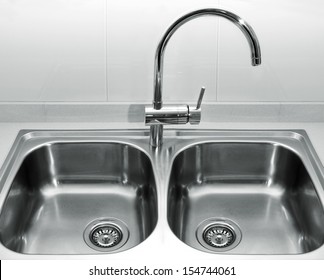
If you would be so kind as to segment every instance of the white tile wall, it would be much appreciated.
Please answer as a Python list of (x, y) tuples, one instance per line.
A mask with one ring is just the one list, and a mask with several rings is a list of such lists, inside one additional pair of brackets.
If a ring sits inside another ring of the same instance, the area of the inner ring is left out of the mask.
[[(165, 54), (163, 93), (163, 101), (188, 101), (195, 102), (197, 101), (201, 86), (205, 86), (206, 90), (204, 98), (204, 102), (212, 101), (216, 101), (217, 95), (216, 89), (217, 65), (217, 56), (218, 50), (217, 46), (218, 38), (218, 29), (219, 19), (216, 17), (205, 17), (196, 19), (183, 25), (173, 36), (169, 42)], [(178, 14), (184, 15), (186, 11)]]
[[(161, 37), (169, 26), (179, 17), (190, 11), (204, 7), (217, 6), (218, 0), (185, 1), (163, 0), (137, 1), (119, 0), (117, 5), (108, 5), (108, 85), (109, 101), (130, 101), (147, 102), (153, 99), (153, 75), (155, 50)], [(208, 89), (205, 100), (216, 101), (216, 64), (218, 19), (203, 18), (188, 23), (179, 29), (169, 42), (165, 53), (164, 68), (163, 101), (192, 101), (197, 99), (200, 88), (203, 84)]]
[(324, 19), (323, 15), (324, 7), (324, 2), (317, 0), (304, 1), (288, 0), (283, 1), (277, 0), (270, 1), (264, 0), (251, 0), (247, 1), (235, 0), (220, 0), (221, 7), (235, 12), (245, 19), (253, 26), (261, 44), (262, 56), (262, 65), (258, 67), (249, 67), (249, 51), (243, 37), (235, 27), (222, 21), (220, 23), (221, 30), (219, 44), (220, 63), (219, 68), (219, 101), (279, 101), (283, 102), (302, 101), (324, 101), (324, 31)]
[(225, 19), (210, 17), (198, 19), (188, 23), (178, 30), (167, 46), (165, 57), (163, 92), (164, 102), (175, 101), (195, 102), (201, 85), (207, 88), (205, 102), (248, 102), (252, 101), (265, 102), (324, 101), (324, 19), (323, 15), (324, 2), (319, 0), (304, 1), (300, 0), (200, 0), (61, 0), (18, 0), (14, 1), (0, 0), (0, 102), (10, 101), (63, 102), (151, 102), (153, 94), (153, 68), (155, 48), (165, 29), (178, 17), (192, 10), (205, 7), (220, 7), (238, 14), (252, 25), (260, 40), (263, 64), (259, 67), (251, 67), (250, 62), (250, 54), (247, 42), (239, 29)]
[(105, 0), (51, 0), (5, 1), (1, 0), (0, 5), (0, 101), (103, 101), (107, 100), (105, 69), (106, 19)]

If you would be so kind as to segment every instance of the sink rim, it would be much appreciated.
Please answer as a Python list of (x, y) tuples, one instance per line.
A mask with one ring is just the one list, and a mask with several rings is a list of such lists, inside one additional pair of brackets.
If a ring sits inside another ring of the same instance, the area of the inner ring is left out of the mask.
[[(174, 207), (172, 201), (177, 198), (173, 195), (170, 198), (170, 191), (177, 189), (177, 183), (173, 183), (173, 175), (178, 173), (177, 171), (179, 167), (175, 167), (175, 164), (179, 156), (190, 150), (193, 151), (197, 147), (201, 147), (202, 150), (205, 144), (207, 149), (208, 145), (210, 145), (211, 149), (219, 144), (222, 151), (223, 146), (234, 144), (234, 148), (238, 144), (237, 150), (240, 145), (261, 145), (268, 145), (276, 148), (278, 147), (284, 151), (285, 150), (294, 155), (303, 165), (310, 178), (313, 183), (314, 190), (317, 195), (318, 201), (322, 211), (319, 213), (324, 214), (323, 193), (323, 178), (318, 177), (316, 170), (318, 166), (317, 165), (313, 166), (311, 157), (307, 150), (308, 147), (290, 140), (284, 142), (280, 141), (268, 140), (260, 139), (254, 140), (244, 138), (244, 140), (238, 140), (242, 137), (239, 136), (234, 139), (224, 141), (224, 139), (205, 140), (197, 141), (193, 143), (185, 144), (180, 148), (177, 151), (172, 158), (168, 180), (168, 200), (167, 213), (168, 225), (175, 237), (188, 246), (194, 249), (214, 254), (204, 246), (199, 238), (198, 239), (200, 246), (200, 250), (194, 245), (183, 240), (182, 234), (176, 233), (177, 229), (174, 223), (180, 223), (183, 218), (179, 218), (180, 221), (174, 219), (174, 214), (177, 210), (172, 208)], [(302, 255), (310, 253), (323, 247), (324, 249), (324, 240), (320, 246), (305, 252), (299, 253), (273, 253), (270, 255)], [(202, 219), (220, 219), (224, 218), (224, 213), (223, 213), (218, 217), (211, 217), (209, 218), (205, 217)], [(189, 163), (189, 170), (195, 174), (195, 164), (191, 165)], [(246, 255), (245, 253), (233, 252), (235, 253), (228, 252), (231, 254)], [(264, 255), (269, 253), (253, 253), (253, 255)], [(192, 162), (192, 159), (185, 157), (188, 161), (186, 162)], [(188, 183), (185, 179), (186, 183), (179, 181), (180, 185)], [(181, 205), (186, 205), (186, 202), (181, 201)], [(191, 236), (192, 235), (191, 231), (185, 234)], [(184, 209), (178, 209), (181, 213)], [(229, 217), (225, 215), (226, 218), (232, 219)], [(180, 166), (182, 166), (180, 161)]]
[[(149, 252), (153, 246), (161, 250), (165, 249), (156, 244), (162, 243), (160, 233), (163, 232), (167, 241), (175, 244), (187, 252), (188, 255), (204, 257), (210, 255), (215, 259), (324, 259), (324, 247), (322, 246), (311, 252), (299, 255), (230, 255), (216, 254), (194, 250), (179, 240), (170, 229), (166, 217), (166, 197), (168, 190), (170, 171), (173, 161), (177, 154), (189, 144), (195, 145), (199, 143), (219, 141), (220, 137), (230, 138), (241, 133), (249, 136), (254, 135), (258, 139), (263, 137), (269, 139), (292, 139), (308, 150), (308, 159), (314, 169), (315, 174), (321, 182), (324, 177), (324, 168), (305, 130), (295, 129), (180, 129), (174, 129), (170, 128), (165, 130), (164, 144), (160, 152), (154, 153), (149, 149), (148, 140), (148, 130), (142, 129), (109, 129), (101, 130), (95, 129), (75, 130), (71, 129), (65, 130), (58, 129), (20, 130), (0, 170), (0, 184), (3, 183), (3, 175), (13, 170), (10, 165), (13, 159), (19, 152), (18, 145), (29, 139), (40, 138), (45, 139), (44, 135), (50, 138), (54, 137), (58, 138), (66, 133), (69, 137), (75, 138), (80, 136), (86, 139), (100, 139), (105, 143), (107, 138), (111, 142), (115, 142), (119, 143), (120, 140), (127, 145), (134, 145), (147, 155), (151, 163), (156, 182), (158, 208), (157, 223), (153, 232), (143, 243), (129, 250), (118, 253), (122, 256), (135, 256), (143, 250)], [(67, 255), (25, 255), (10, 251), (0, 243), (0, 258), (5, 259), (68, 259)], [(103, 259), (107, 258), (108, 254), (100, 255), (71, 255), (75, 259)], [(324, 183), (321, 188), (315, 187), (322, 204), (324, 200)], [(3, 198), (7, 195), (4, 187), (0, 194), (0, 210), (3, 204)], [(160, 163), (166, 160), (169, 164), (169, 168), (165, 167), (160, 171)]]
[[(151, 157), (147, 150), (139, 145), (123, 136), (123, 138), (119, 139), (120, 136), (114, 137), (93, 135), (94, 131), (78, 131), (77, 134), (86, 134), (80, 139), (75, 139), (74, 132), (69, 130), (67, 133), (71, 133), (74, 135), (64, 136), (60, 135), (62, 132), (66, 133), (66, 131), (54, 130), (49, 133), (59, 134), (58, 138), (54, 136), (42, 137), (39, 139), (31, 137), (34, 132), (19, 133), (3, 165), (0, 170), (0, 212), (2, 213), (7, 198), (11, 189), (14, 178), (21, 167), (25, 159), (34, 152), (49, 146), (64, 144), (104, 144), (113, 144), (130, 147), (144, 155), (150, 164), (152, 169), (153, 179), (155, 182), (156, 204), (156, 217), (153, 230), (146, 238), (133, 247), (128, 249), (120, 248), (117, 246), (115, 250), (110, 252), (108, 251), (102, 252), (95, 250), (86, 254), (68, 254), (71, 256), (92, 256), (114, 254), (119, 254), (139, 246), (152, 236), (155, 232), (160, 219), (158, 208), (159, 204), (159, 195), (157, 185), (157, 178), (155, 166)], [(32, 258), (36, 256), (47, 256), (51, 257), (60, 256), (65, 256), (69, 255), (63, 252), (59, 254), (35, 253), (26, 253), (13, 250), (5, 246), (0, 240), (0, 256), (2, 251), (9, 253), (11, 255), (20, 255), (30, 257)], [(42, 134), (49, 131), (37, 131), (36, 134)]]
[[(33, 138), (39, 137), (37, 135), (33, 135), (33, 132), (27, 132), (26, 134), (20, 131), (7, 156), (0, 169), (0, 195), (3, 196), (3, 190), (6, 194), (7, 192), (6, 186), (8, 185), (8, 179), (12, 173), (16, 174), (17, 171), (20, 167), (25, 158), (36, 150), (44, 147), (53, 145), (57, 144), (68, 143), (72, 144), (75, 143), (100, 143), (121, 144), (126, 145), (138, 150), (146, 155), (152, 166), (154, 175), (156, 179), (156, 173), (152, 159), (148, 151), (142, 146), (127, 140), (123, 139), (118, 140), (114, 139), (105, 140), (99, 137), (99, 140), (93, 140), (96, 138), (87, 136), (82, 140), (75, 140), (74, 137), (68, 136), (66, 137), (60, 136), (55, 140), (48, 140), (54, 138), (56, 136), (41, 137), (42, 140), (33, 142)], [(52, 133), (58, 132), (60, 133), (66, 131), (61, 131), (53, 130)], [(1, 212), (2, 203), (1, 196), (0, 199), (0, 210)], [(37, 133), (47, 132), (49, 131), (37, 131)], [(62, 138), (69, 138), (63, 140)], [(68, 132), (72, 132), (71, 130)]]
[[(324, 211), (324, 168), (305, 130), (252, 130), (201, 130), (181, 131), (179, 134), (186, 136), (193, 132), (194, 135), (199, 135), (200, 133), (207, 134), (202, 137), (197, 136), (197, 138), (189, 139), (178, 144), (176, 150), (173, 154), (169, 164), (167, 183), (167, 194), (169, 190), (172, 170), (174, 162), (181, 153), (197, 145), (223, 143), (244, 143), (271, 144), (285, 148), (292, 152), (301, 160), (314, 183), (314, 187), (322, 207)], [(289, 259), (296, 257), (304, 257), (317, 254), (324, 254), (324, 242), (321, 246), (311, 251), (298, 254), (272, 254), (266, 255), (261, 253), (259, 254), (253, 254), (249, 255), (258, 257), (263, 256), (283, 256)], [(170, 226), (168, 218), (167, 224), (174, 237), (178, 239), (184, 246), (188, 246), (196, 251), (202, 251), (208, 254), (215, 255), (215, 252), (200, 250), (189, 245), (180, 240), (173, 231)], [(227, 255), (231, 256), (248, 256), (245, 254), (232, 253)], [(211, 131), (215, 133), (226, 134), (222, 135), (210, 136)], [(223, 254), (219, 254), (222, 256), (227, 256)]]

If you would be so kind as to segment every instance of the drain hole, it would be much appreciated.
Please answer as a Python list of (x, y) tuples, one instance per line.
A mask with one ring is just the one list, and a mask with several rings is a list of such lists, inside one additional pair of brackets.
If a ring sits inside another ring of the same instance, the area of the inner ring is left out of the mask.
[(209, 219), (202, 222), (198, 227), (196, 232), (196, 236), (199, 243), (205, 248), (212, 251), (221, 252), (227, 251), (232, 249), (236, 247), (240, 243), (242, 236), (240, 229), (237, 224), (230, 220), (226, 219), (218, 219), (212, 218), (214, 219)]
[(92, 233), (90, 235), (90, 239), (94, 245), (105, 248), (109, 248), (115, 246), (120, 242), (122, 238), (122, 234), (120, 230), (116, 227), (110, 224), (108, 224), (103, 226), (101, 225), (93, 229)]
[(114, 251), (120, 248), (125, 245), (128, 240), (129, 236), (129, 231), (125, 223), (120, 220), (113, 218), (104, 219), (96, 220), (90, 223), (86, 228), (83, 235), (86, 243), (89, 247), (98, 251), (107, 252)]
[(233, 231), (233, 230), (228, 227), (224, 226), (219, 226), (215, 225), (217, 226), (211, 226), (207, 228), (204, 232), (203, 237), (206, 243), (213, 247), (220, 248), (230, 246), (234, 242), (236, 237), (234, 232)]

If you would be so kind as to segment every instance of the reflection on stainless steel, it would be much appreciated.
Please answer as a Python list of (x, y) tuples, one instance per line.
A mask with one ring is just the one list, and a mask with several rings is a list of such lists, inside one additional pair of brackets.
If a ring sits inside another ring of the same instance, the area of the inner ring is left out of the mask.
[(105, 218), (103, 219), (95, 220), (90, 223), (86, 228), (83, 235), (84, 239), (88, 246), (98, 251), (105, 252), (113, 252), (122, 247), (128, 241), (129, 235), (129, 231), (127, 225), (123, 221), (113, 218)]
[(84, 243), (83, 233), (88, 224), (95, 219), (108, 216), (123, 221), (128, 227), (131, 233), (128, 242), (117, 251), (129, 249), (144, 240), (153, 230), (157, 221), (157, 209), (155, 183), (151, 163), (147, 156), (136, 148), (124, 144), (112, 143), (53, 143), (34, 150), (25, 158), (14, 179), (0, 217), (1, 241), (7, 248), (20, 253), (31, 254), (83, 254), (98, 253)]
[(188, 122), (192, 124), (196, 124), (200, 123), (201, 113), (200, 107), (205, 89), (202, 88), (196, 108), (187, 105), (165, 106), (162, 107), (162, 95), (163, 67), (164, 53), (168, 42), (177, 29), (189, 21), (196, 18), (204, 16), (219, 16), (227, 19), (233, 23), (242, 31), (246, 38), (250, 47), (252, 65), (256, 66), (261, 64), (261, 55), (260, 46), (256, 34), (250, 25), (237, 15), (228, 11), (220, 9), (209, 8), (194, 11), (182, 16), (171, 25), (164, 34), (158, 45), (155, 55), (154, 82), (154, 92), (153, 107), (145, 107), (145, 123), (151, 126), (150, 131), (150, 144), (153, 148), (162, 145), (163, 127), (164, 124), (184, 124)]
[(207, 143), (193, 146), (185, 150), (179, 154), (173, 164), (168, 197), (168, 215), (169, 225), (178, 238), (192, 247), (205, 251), (210, 251), (199, 243), (195, 235), (195, 231), (198, 225), (204, 220), (212, 218), (226, 218), (236, 222), (242, 231), (242, 241), (238, 246), (227, 253), (236, 254), (302, 254), (319, 248), (324, 243), (324, 214), (322, 205), (309, 174), (300, 157), (287, 148), (270, 143)]
[(212, 218), (203, 221), (198, 227), (196, 231), (196, 237), (201, 246), (205, 247), (209, 250), (216, 252), (223, 252), (231, 250), (236, 247), (240, 243), (242, 236), (241, 230), (237, 224), (230, 220), (226, 219), (216, 219)]
[[(147, 130), (109, 130), (99, 131), (21, 131), (0, 171), (0, 259), (15, 259), (42, 258), (51, 256), (55, 258), (73, 255), (79, 258), (89, 258), (94, 255), (124, 251), (139, 244), (147, 251), (159, 252), (162, 246), (172, 254), (177, 248), (168, 245), (173, 233), (183, 242), (205, 252), (245, 257), (263, 258), (277, 256), (284, 258), (324, 259), (324, 170), (305, 132), (301, 131), (228, 131), (206, 130), (165, 130), (164, 145), (159, 149), (150, 149)], [(150, 242), (144, 241), (150, 235)]]

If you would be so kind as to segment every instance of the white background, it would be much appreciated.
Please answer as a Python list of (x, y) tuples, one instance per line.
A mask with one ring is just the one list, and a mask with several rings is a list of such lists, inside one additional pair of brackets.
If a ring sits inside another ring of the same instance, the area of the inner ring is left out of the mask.
[[(130, 262), (123, 263), (111, 261), (54, 261), (7, 261), (2, 264), (1, 278), (5, 280), (18, 279), (48, 280), (67, 279), (89, 280), (90, 279), (112, 279), (116, 280), (120, 279), (127, 280), (163, 279), (167, 280), (178, 279), (188, 280), (189, 279), (225, 279), (256, 280), (291, 279), (302, 280), (309, 279), (318, 280), (323, 279), (323, 261), (220, 261), (213, 263), (208, 263), (201, 261), (192, 261), (183, 259), (176, 263), (167, 262), (168, 256), (165, 256), (165, 263), (143, 263), (139, 260)], [(111, 267), (118, 268), (141, 268), (146, 266), (152, 269), (157, 268), (170, 268), (181, 271), (182, 267), (187, 266), (214, 266), (235, 267), (236, 276), (211, 276), (207, 275), (201, 276), (183, 276), (180, 274), (172, 276), (89, 276), (89, 269), (96, 267), (101, 268)]]

